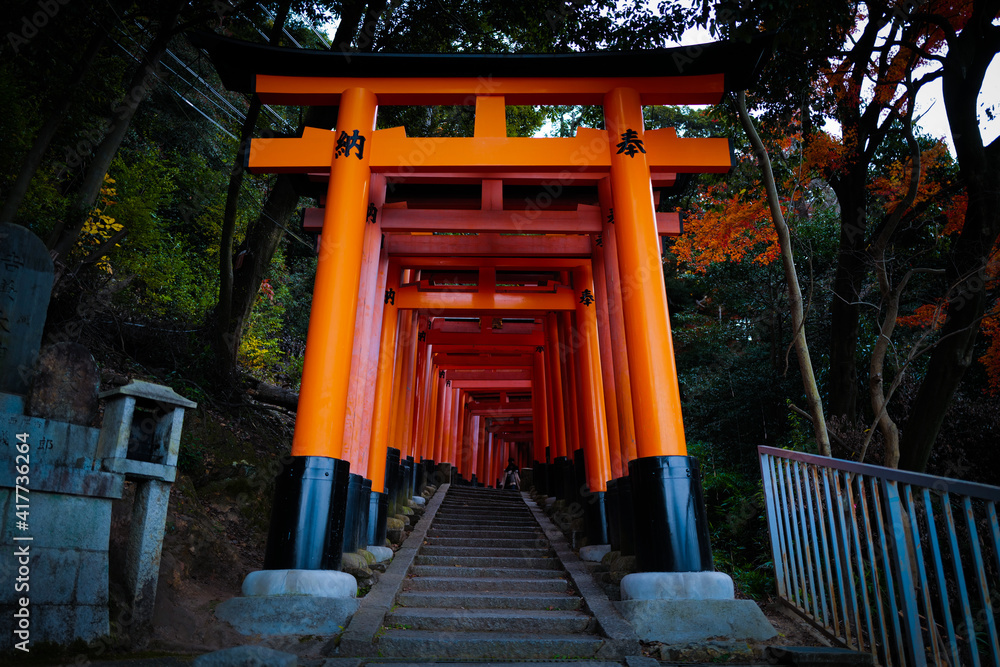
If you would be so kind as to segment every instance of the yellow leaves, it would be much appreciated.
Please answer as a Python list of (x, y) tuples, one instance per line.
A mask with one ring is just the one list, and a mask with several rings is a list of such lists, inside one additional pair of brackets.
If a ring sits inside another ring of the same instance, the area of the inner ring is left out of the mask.
[[(84, 223), (80, 236), (77, 241), (77, 248), (88, 254), (100, 247), (117, 233), (123, 230), (124, 226), (117, 222), (115, 218), (106, 213), (107, 209), (114, 205), (117, 192), (114, 186), (115, 181), (106, 174), (99, 196), (99, 203), (90, 213)], [(113, 272), (110, 263), (105, 255), (96, 262), (97, 268), (109, 274)], [(114, 247), (120, 247), (116, 243)]]
[(271, 365), (278, 348), (277, 341), (259, 338), (249, 331), (242, 339), (238, 355), (239, 361), (243, 366), (253, 370), (262, 370)]

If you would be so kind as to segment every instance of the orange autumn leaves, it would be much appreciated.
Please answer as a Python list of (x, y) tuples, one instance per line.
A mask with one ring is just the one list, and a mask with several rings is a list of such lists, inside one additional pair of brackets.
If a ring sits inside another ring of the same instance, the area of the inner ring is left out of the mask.
[[(989, 342), (987, 350), (979, 359), (986, 369), (989, 393), (1000, 396), (1000, 298), (989, 304), (981, 322), (980, 331)], [(944, 325), (948, 308), (948, 301), (942, 300), (936, 303), (920, 305), (912, 315), (897, 317), (897, 325), (925, 329), (930, 327), (936, 330)], [(994, 248), (985, 270), (985, 285), (980, 280), (979, 287), (993, 293), (1000, 284), (1000, 245)], [(963, 298), (960, 292), (957, 298)]]
[(673, 246), (673, 253), (682, 261), (698, 272), (703, 272), (712, 264), (723, 262), (740, 262), (746, 260), (768, 265), (780, 256), (776, 234), (772, 225), (766, 199), (762, 190), (755, 188), (749, 192), (745, 189), (736, 190), (726, 183), (718, 183), (706, 187), (698, 201), (694, 203), (684, 219), (685, 232)]

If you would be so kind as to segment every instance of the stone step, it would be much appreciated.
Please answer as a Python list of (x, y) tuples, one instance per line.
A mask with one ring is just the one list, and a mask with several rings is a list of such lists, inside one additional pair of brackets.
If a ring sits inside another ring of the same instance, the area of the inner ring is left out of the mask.
[(491, 567), (466, 567), (423, 565), (413, 565), (410, 571), (415, 577), (433, 577), (438, 576), (445, 577), (486, 578), (503, 577), (538, 580), (563, 578), (564, 574), (562, 570), (556, 569), (534, 569)]
[(510, 527), (515, 528), (525, 527), (526, 528), (535, 528), (538, 524), (532, 519), (517, 519), (495, 518), (491, 520), (482, 520), (459, 516), (453, 517), (436, 517), (433, 523), (436, 526), (466, 526), (472, 528), (489, 528), (493, 527), (504, 528)]
[(442, 500), (442, 505), (463, 505), (476, 506), (499, 505), (526, 508), (527, 506), (523, 499), (519, 497), (507, 496), (492, 498), (480, 498), (472, 496), (453, 496), (450, 494)]
[(507, 496), (491, 498), (481, 498), (473, 496), (453, 496), (450, 494), (442, 501), (442, 505), (464, 505), (477, 506), (500, 505), (524, 508), (527, 506), (521, 497), (517, 497)]
[(543, 545), (547, 547), (548, 542), (540, 536), (528, 539), (484, 538), (454, 537), (435, 537), (427, 536), (427, 543), (439, 546), (474, 547), (488, 547), (511, 548), (527, 547), (532, 548), (542, 548)]
[(439, 509), (445, 511), (457, 511), (466, 510), (478, 512), (484, 512), (494, 509), (501, 512), (521, 512), (530, 511), (526, 505), (521, 501), (511, 502), (500, 500), (490, 500), (482, 501), (446, 499), (442, 503)]
[(379, 655), (387, 657), (410, 657), (421, 655), (435, 656), (435, 658), (520, 659), (546, 659), (557, 655), (561, 657), (593, 657), (603, 644), (603, 640), (587, 635), (539, 635), (528, 633), (469, 632), (465, 633), (443, 632), (439, 633), (414, 630), (388, 630), (378, 641)]
[(520, 492), (511, 490), (491, 489), (480, 489), (463, 488), (460, 486), (455, 486), (450, 489), (449, 497), (473, 497), (477, 498), (486, 497), (494, 497), (513, 498), (522, 499)]
[(543, 536), (541, 529), (534, 531), (516, 530), (518, 531), (503, 531), (499, 532), (494, 530), (454, 528), (451, 527), (439, 528), (432, 527), (428, 530), (427, 537), (470, 538), (487, 539), (491, 538), (514, 539), (537, 539)]
[(538, 524), (534, 517), (529, 516), (519, 517), (496, 513), (491, 516), (478, 517), (470, 516), (463, 512), (456, 512), (452, 515), (447, 514), (443, 515), (439, 514), (434, 517), (434, 523), (453, 523), (457, 521), (463, 523), (472, 523), (482, 525), (491, 526), (500, 523), (525, 523), (536, 527)]
[(500, 499), (492, 500), (455, 499), (447, 498), (442, 501), (440, 508), (447, 511), (453, 511), (459, 509), (465, 509), (482, 512), (494, 508), (504, 511), (515, 511), (519, 512), (530, 511), (525, 503), (520, 500), (504, 500)]
[(562, 570), (562, 563), (555, 558), (488, 557), (444, 556), (426, 556), (418, 553), (415, 559), (415, 565), (437, 565), (467, 567), (494, 567), (540, 569), (555, 569)]
[(400, 608), (386, 616), (384, 625), (388, 628), (399, 629), (449, 631), (484, 631), (508, 633), (547, 633), (564, 634), (586, 632), (591, 620), (587, 613), (566, 610), (474, 609)]
[(426, 556), (457, 556), (480, 557), (509, 557), (532, 558), (543, 558), (552, 556), (551, 550), (547, 548), (527, 547), (468, 546), (459, 546), (428, 544), (422, 546), (419, 553)]
[(500, 596), (493, 592), (435, 591), (403, 591), (397, 597), (397, 602), (403, 607), (437, 607), (451, 609), (528, 609), (575, 610), (580, 608), (582, 604), (581, 598), (563, 593), (538, 593), (518, 591), (513, 594)]
[(464, 512), (455, 512), (443, 515), (436, 515), (434, 522), (460, 522), (481, 524), (486, 526), (493, 525), (498, 522), (507, 523), (526, 523), (532, 525), (538, 525), (532, 516), (520, 516), (509, 514), (502, 514), (494, 513), (490, 515), (477, 515)]
[[(458, 662), (451, 659), (445, 663), (429, 662), (405, 662), (401, 660), (393, 660), (389, 662), (365, 662), (366, 667), (431, 667), (435, 665), (447, 665), (447, 667), (485, 667), (481, 661), (471, 662)], [(621, 667), (622, 662), (608, 662), (596, 660), (572, 660), (550, 659), (544, 660), (544, 664), (564, 664), (574, 667)], [(517, 662), (503, 662), (492, 660), (488, 663), (488, 667), (525, 667), (525, 663), (521, 661)]]
[(442, 576), (419, 576), (404, 580), (403, 589), (410, 591), (471, 591), (482, 592), (489, 591), (503, 595), (511, 592), (529, 590), (533, 592), (564, 593), (568, 591), (568, 583), (565, 579), (557, 578), (532, 579), (522, 578), (488, 577)]
[(433, 530), (455, 530), (484, 532), (489, 533), (497, 537), (506, 537), (508, 533), (517, 532), (526, 532), (538, 530), (537, 524), (517, 523), (519, 524), (503, 524), (498, 522), (494, 524), (465, 522), (459, 522), (444, 522), (440, 523), (436, 522), (433, 525)]

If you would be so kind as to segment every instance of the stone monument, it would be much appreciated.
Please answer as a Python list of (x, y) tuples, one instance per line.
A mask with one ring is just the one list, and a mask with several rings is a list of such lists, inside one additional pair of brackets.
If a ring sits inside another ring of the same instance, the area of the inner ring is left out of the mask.
[(28, 651), (35, 642), (69, 643), (77, 639), (91, 641), (109, 634), (109, 545), (113, 499), (121, 498), (126, 478), (138, 482), (126, 563), (130, 628), (116, 628), (122, 635), (150, 621), (170, 485), (174, 479), (184, 408), (196, 406), (164, 386), (136, 382), (101, 396), (107, 400), (101, 429), (92, 427), (98, 411), (99, 370), (88, 350), (73, 342), (40, 348), (53, 277), (52, 263), (44, 244), (24, 227), (0, 223), (0, 450), (4, 453), (0, 467), (0, 581), (0, 650)]

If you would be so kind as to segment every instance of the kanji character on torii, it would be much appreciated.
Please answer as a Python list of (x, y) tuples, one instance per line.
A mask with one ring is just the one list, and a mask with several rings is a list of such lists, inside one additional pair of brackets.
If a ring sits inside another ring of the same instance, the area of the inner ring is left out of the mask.
[[(493, 474), (487, 455), (499, 460), (495, 437), (514, 446), (531, 446), (541, 489), (552, 469), (563, 470), (579, 448), (585, 460), (587, 485), (603, 518), (603, 494), (610, 478), (629, 479), (634, 499), (638, 566), (645, 571), (701, 571), (712, 568), (697, 462), (687, 455), (657, 233), (680, 227), (675, 214), (656, 213), (653, 187), (672, 183), (678, 172), (728, 172), (732, 158), (728, 139), (680, 139), (672, 129), (644, 130), (643, 104), (709, 104), (749, 85), (767, 43), (705, 45), (697, 59), (677, 58), (678, 51), (523, 56), (344, 54), (263, 47), (206, 35), (195, 41), (208, 49), (228, 88), (254, 92), (267, 104), (340, 105), (335, 131), (307, 127), (299, 138), (254, 140), (247, 159), (250, 171), (303, 173), (328, 183), (291, 465), (280, 479), (265, 568), (338, 567), (339, 545), (300, 535), (304, 523), (335, 523), (343, 512), (333, 491), (328, 514), (316, 513), (315, 473), (343, 479), (348, 462), (371, 480), (372, 495), (383, 493), (388, 445), (408, 456), (456, 465), (461, 478)], [(602, 104), (606, 129), (581, 129), (571, 138), (508, 138), (504, 111), (507, 104)], [(475, 104), (475, 129), (473, 137), (407, 137), (403, 128), (374, 130), (378, 104)], [(445, 184), (481, 185), (481, 210), (437, 204), (423, 209), (386, 201), (386, 183), (417, 187)], [(506, 426), (487, 432), (484, 387), (509, 392), (530, 379), (530, 422), (493, 400)], [(531, 324), (521, 333), (487, 333), (485, 323), (462, 333), (433, 328), (450, 317), (464, 322), (517, 319)], [(355, 425), (345, 442), (345, 422), (352, 404), (369, 405), (370, 437)], [(532, 207), (505, 201), (504, 188), (523, 185), (540, 187)], [(352, 367), (356, 334), (372, 340), (368, 373)], [(599, 207), (580, 202), (560, 207), (560, 196), (571, 188), (590, 188)], [(497, 380), (449, 378), (460, 369), (497, 374)], [(497, 278), (499, 271), (546, 274), (519, 278), (513, 287)], [(461, 280), (433, 282), (445, 270), (462, 272)], [(442, 230), (477, 233), (473, 236), (427, 236)], [(359, 298), (372, 310), (358, 315)], [(363, 281), (364, 265), (374, 267)]]

